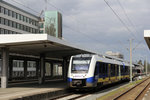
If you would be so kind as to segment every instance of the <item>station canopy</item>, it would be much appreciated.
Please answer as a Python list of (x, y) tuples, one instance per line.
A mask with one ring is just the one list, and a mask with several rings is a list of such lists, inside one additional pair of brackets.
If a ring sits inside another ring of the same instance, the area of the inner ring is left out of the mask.
[(89, 54), (94, 54), (95, 52), (79, 47), (71, 44), (61, 39), (53, 37), (49, 35), (45, 34), (6, 34), (4, 35), (0, 35), (0, 48), (4, 47), (8, 47), (10, 53), (19, 54), (27, 55), (40, 56), (40, 54), (44, 54), (47, 56), (45, 57), (58, 58), (62, 59), (61, 58), (70, 56), (78, 54), (86, 54), (91, 53)]
[(150, 30), (144, 30), (144, 37), (147, 44), (150, 50)]

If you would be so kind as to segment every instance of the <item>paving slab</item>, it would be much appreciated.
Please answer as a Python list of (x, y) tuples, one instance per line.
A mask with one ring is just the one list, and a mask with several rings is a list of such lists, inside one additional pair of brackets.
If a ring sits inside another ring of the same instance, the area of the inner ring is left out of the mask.
[[(46, 82), (45, 84), (40, 85), (37, 83), (34, 82), (33, 83), (25, 83), (25, 84), (14, 84), (14, 85), (9, 85), (9, 87), (5, 89), (0, 88), (0, 100), (12, 100), (12, 99), (17, 99), (17, 100), (19, 99), (22, 100), (22, 98), (25, 98), (25, 97), (31, 97), (34, 98), (34, 96), (37, 96), (42, 94), (43, 96), (42, 98), (41, 97), (39, 97), (39, 100), (43, 98), (46, 98), (45, 96), (47, 96), (48, 99), (48, 94), (49, 96), (54, 96), (55, 94), (57, 94), (57, 91), (58, 93), (62, 93), (65, 92), (66, 89), (67, 87), (67, 83), (62, 81), (57, 81), (55, 82), (54, 80), (53, 82)], [(44, 96), (44, 94), (47, 94)], [(37, 98), (37, 97), (36, 98)]]

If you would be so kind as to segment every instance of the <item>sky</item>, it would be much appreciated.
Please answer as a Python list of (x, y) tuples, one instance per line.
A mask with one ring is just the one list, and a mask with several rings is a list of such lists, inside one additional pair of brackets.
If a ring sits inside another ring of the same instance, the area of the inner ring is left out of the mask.
[[(133, 61), (136, 62), (140, 60), (145, 60), (147, 56), (149, 63), (150, 61), (150, 52), (148, 47), (144, 39), (144, 30), (149, 30), (150, 28), (150, 0), (96, 0), (47, 0), (47, 5), (45, 2), (46, 0), (3, 0), (10, 3), (18, 7), (28, 11), (33, 14), (39, 16), (42, 11), (46, 9), (52, 11), (56, 10), (60, 12), (62, 14), (63, 18), (63, 39), (75, 45), (95, 51), (100, 53), (103, 54), (107, 51), (119, 52), (123, 54), (125, 59), (129, 61), (129, 50), (130, 44), (129, 40), (132, 39), (133, 54)], [(114, 12), (109, 8), (105, 1), (107, 1), (107, 2), (114, 11)], [(34, 10), (27, 9), (26, 7), (32, 8)], [(22, 4), (15, 3), (18, 2)], [(115, 14), (117, 14), (118, 18)]]

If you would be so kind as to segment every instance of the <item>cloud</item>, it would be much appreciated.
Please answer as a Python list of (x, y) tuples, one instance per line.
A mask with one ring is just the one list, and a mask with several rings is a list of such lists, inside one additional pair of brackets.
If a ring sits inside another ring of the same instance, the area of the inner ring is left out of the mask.
[[(123, 53), (125, 56), (125, 58), (129, 60), (129, 57), (128, 57), (126, 48), (129, 47), (129, 39), (132, 38), (134, 39), (133, 44), (133, 46), (139, 43), (139, 41), (143, 40), (142, 45), (136, 50), (135, 55), (140, 55), (138, 56), (146, 55), (148, 50), (147, 46), (144, 41), (143, 34), (144, 29), (150, 29), (150, 21), (149, 23), (150, 17), (150, 5), (149, 7), (150, 1), (148, 0), (119, 0), (125, 10), (127, 15), (130, 19), (134, 25), (134, 26), (127, 20), (126, 16), (117, 1), (118, 0), (107, 0), (110, 5), (124, 22), (127, 27), (132, 31), (130, 33), (125, 27), (118, 19), (110, 9), (105, 3), (103, 0), (49, 0), (47, 1), (51, 4), (47, 4), (47, 9), (50, 10), (59, 10), (63, 15), (63, 35), (65, 39), (66, 40), (72, 43), (86, 47), (92, 46), (94, 49), (103, 53), (106, 51), (111, 50), (115, 52), (119, 51)], [(16, 0), (34, 9), (40, 13), (45, 7), (44, 2), (44, 0)], [(5, 1), (10, 2), (19, 7), (24, 9), (26, 8), (22, 6), (12, 2), (11, 0), (7, 0)], [(142, 58), (134, 56), (136, 60)], [(25, 9), (32, 13), (35, 13), (27, 9)]]

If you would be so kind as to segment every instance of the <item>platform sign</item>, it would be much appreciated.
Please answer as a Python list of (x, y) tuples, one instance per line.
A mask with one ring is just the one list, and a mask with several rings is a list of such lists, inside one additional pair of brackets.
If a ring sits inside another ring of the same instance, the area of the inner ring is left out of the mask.
[(45, 33), (46, 33), (50, 35), (56, 37), (60, 37), (58, 38), (62, 37), (62, 18), (60, 13), (56, 11), (46, 11), (45, 14), (45, 20), (44, 24), (45, 28)]

